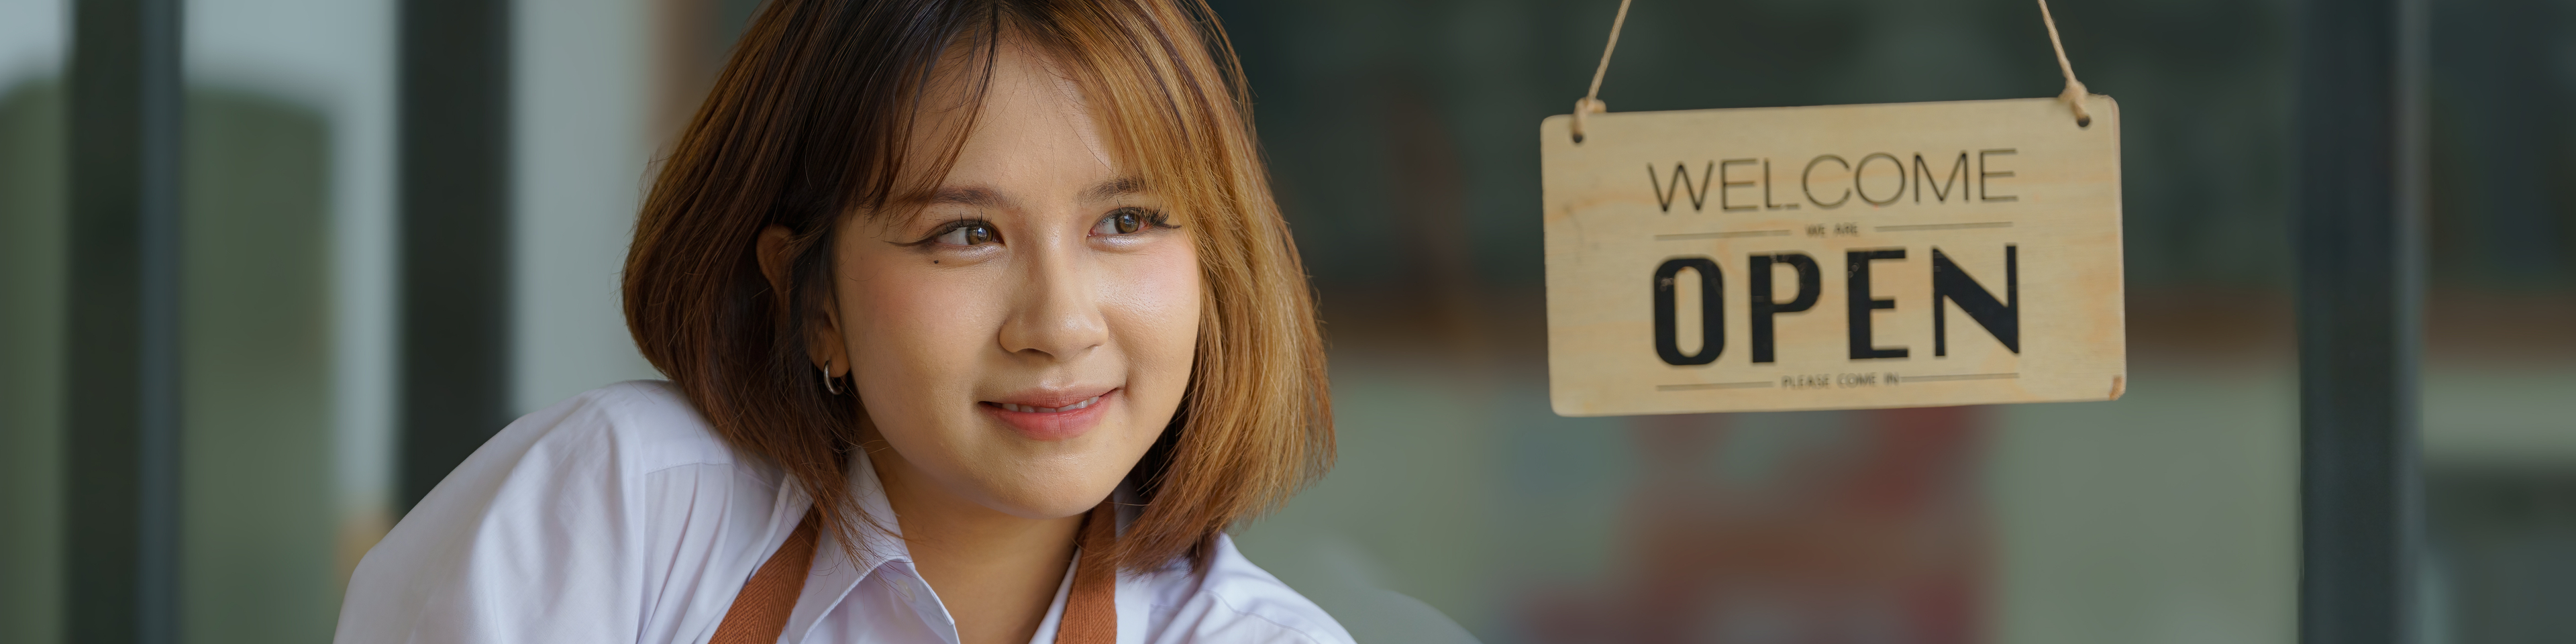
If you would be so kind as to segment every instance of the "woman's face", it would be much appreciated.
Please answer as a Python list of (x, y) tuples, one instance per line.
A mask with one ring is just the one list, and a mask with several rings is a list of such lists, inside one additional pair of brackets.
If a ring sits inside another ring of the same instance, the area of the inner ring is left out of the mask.
[[(1040, 519), (1075, 515), (1101, 502), (1152, 445), (1177, 409), (1191, 374), (1201, 303), (1201, 281), (1191, 229), (1105, 145), (1083, 94), (1043, 59), (1007, 47), (993, 68), (986, 100), (949, 173), (916, 216), (852, 217), (836, 240), (835, 301), (828, 339), (817, 344), (837, 372), (846, 365), (866, 414), (889, 448), (874, 452), (880, 471), (1013, 516)], [(921, 130), (936, 133), (955, 123), (961, 110), (924, 108)], [(918, 153), (910, 168), (929, 163)]]

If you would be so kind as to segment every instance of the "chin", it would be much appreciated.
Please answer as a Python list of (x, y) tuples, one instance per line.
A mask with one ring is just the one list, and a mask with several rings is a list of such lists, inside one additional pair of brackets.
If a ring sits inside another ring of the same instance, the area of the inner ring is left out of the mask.
[(1051, 519), (1077, 515), (1089, 511), (1111, 495), (1134, 465), (1131, 459), (1112, 468), (1063, 467), (1066, 461), (1049, 458), (1013, 464), (1002, 476), (976, 481), (981, 503), (998, 512), (1029, 519)]
[(1091, 510), (1114, 491), (1114, 483), (1092, 490), (1092, 485), (1070, 483), (1044, 490), (1021, 489), (1017, 490), (997, 490), (986, 496), (992, 500), (985, 504), (996, 511), (1028, 519), (1053, 519), (1079, 515)]

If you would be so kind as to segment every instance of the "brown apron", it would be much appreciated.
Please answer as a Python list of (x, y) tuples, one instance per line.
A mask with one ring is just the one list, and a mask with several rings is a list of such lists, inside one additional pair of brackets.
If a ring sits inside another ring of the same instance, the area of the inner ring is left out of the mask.
[[(818, 539), (817, 513), (810, 510), (775, 554), (759, 567), (729, 608), (710, 644), (775, 644), (787, 623), (811, 568)], [(1106, 556), (1080, 556), (1055, 639), (1057, 644), (1116, 644), (1115, 572)], [(1115, 536), (1115, 509), (1106, 500), (1088, 514), (1080, 531), (1079, 546), (1082, 553), (1106, 553)]]

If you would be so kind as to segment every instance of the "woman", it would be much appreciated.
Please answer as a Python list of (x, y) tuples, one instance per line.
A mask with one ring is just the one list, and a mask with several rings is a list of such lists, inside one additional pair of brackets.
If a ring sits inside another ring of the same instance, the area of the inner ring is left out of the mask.
[(651, 190), (623, 278), (629, 326), (643, 352), (671, 381), (623, 383), (588, 393), (512, 423), (444, 480), (364, 559), (350, 585), (337, 636), (340, 642), (1348, 642), (1348, 635), (1317, 607), (1241, 557), (1221, 530), (1275, 505), (1330, 465), (1332, 438), (1318, 329), (1295, 249), (1265, 184), (1233, 55), (1205, 5), (1164, 0), (772, 0), (756, 20)]

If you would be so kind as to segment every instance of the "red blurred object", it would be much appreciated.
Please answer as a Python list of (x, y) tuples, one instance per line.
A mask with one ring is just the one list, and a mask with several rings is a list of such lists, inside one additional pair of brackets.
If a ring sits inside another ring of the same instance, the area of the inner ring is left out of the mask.
[(1729, 442), (1731, 419), (1722, 415), (1640, 417), (1634, 430), (1647, 472), (1627, 507), (1619, 568), (1607, 579), (1535, 592), (1525, 598), (1526, 632), (1540, 642), (1639, 642), (1964, 644), (1982, 637), (1988, 539), (1975, 491), (1974, 466), (1981, 414), (1977, 407), (1852, 411), (1855, 428), (1834, 441), (1789, 451), (1777, 474), (1755, 483), (1717, 474), (1712, 457)]

